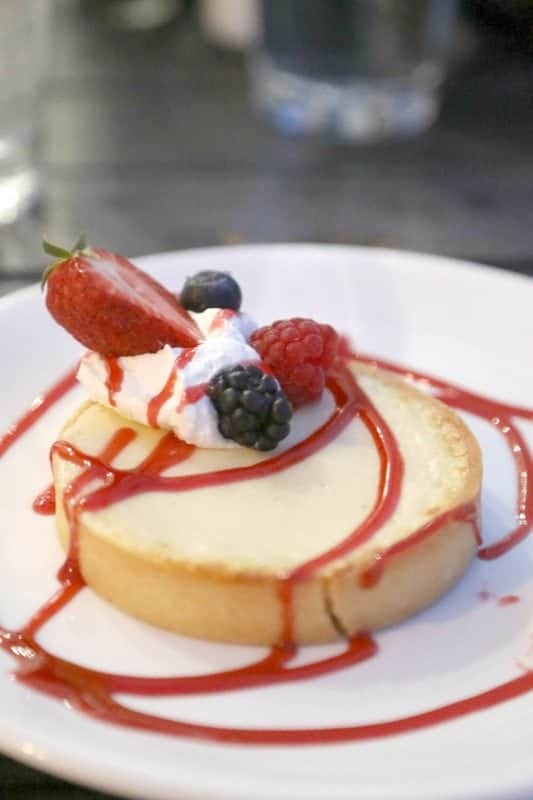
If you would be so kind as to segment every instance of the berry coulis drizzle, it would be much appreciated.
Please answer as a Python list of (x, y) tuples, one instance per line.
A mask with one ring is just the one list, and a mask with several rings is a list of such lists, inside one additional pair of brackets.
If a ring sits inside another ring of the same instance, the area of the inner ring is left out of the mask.
[(105, 362), (107, 373), (106, 387), (108, 392), (108, 401), (111, 406), (115, 407), (116, 403), (116, 396), (121, 390), (124, 374), (118, 358), (114, 357), (107, 357)]
[[(342, 653), (300, 666), (289, 665), (298, 651), (293, 641), (292, 597), (295, 584), (370, 539), (394, 512), (402, 490), (403, 460), (392, 431), (355, 380), (345, 361), (372, 364), (420, 383), (448, 405), (486, 419), (504, 436), (515, 463), (518, 483), (516, 527), (495, 543), (483, 547), (477, 527), (477, 509), (470, 503), (442, 515), (397, 544), (375, 555), (360, 578), (361, 586), (372, 589), (394, 556), (430, 536), (446, 521), (468, 520), (479, 544), (478, 557), (489, 560), (501, 556), (524, 539), (533, 526), (533, 456), (514, 419), (533, 421), (533, 410), (506, 404), (470, 392), (447, 382), (367, 355), (351, 353), (344, 343), (341, 359), (327, 381), (337, 406), (329, 420), (307, 438), (287, 450), (254, 465), (195, 475), (165, 476), (162, 472), (190, 457), (195, 448), (180, 441), (171, 432), (162, 437), (153, 452), (133, 470), (119, 470), (111, 464), (136, 436), (127, 426), (117, 431), (98, 456), (88, 456), (66, 442), (56, 442), (51, 451), (83, 469), (65, 491), (62, 500), (70, 531), (69, 553), (58, 574), (59, 588), (55, 595), (37, 611), (22, 629), (13, 632), (0, 628), (0, 647), (19, 662), (14, 675), (19, 682), (64, 701), (81, 712), (115, 724), (160, 733), (236, 744), (320, 744), (377, 738), (418, 729), (487, 708), (533, 690), (533, 672), (528, 672), (479, 694), (405, 718), (338, 728), (274, 729), (239, 729), (188, 723), (133, 711), (114, 699), (116, 693), (157, 696), (203, 694), (305, 679), (354, 665), (378, 652), (376, 642), (366, 633), (352, 637)], [(89, 669), (50, 654), (36, 639), (39, 630), (85, 586), (78, 560), (80, 514), (85, 510), (97, 510), (146, 491), (185, 491), (264, 477), (285, 470), (326, 446), (357, 416), (367, 428), (375, 444), (380, 464), (380, 478), (374, 505), (364, 522), (334, 547), (295, 568), (278, 584), (283, 613), (283, 643), (272, 648), (268, 655), (249, 666), (205, 675), (156, 678), (114, 674)], [(75, 384), (75, 369), (35, 401), (29, 411), (0, 438), (0, 457)], [(158, 411), (171, 395), (176, 377), (175, 371), (148, 411), (149, 424), (156, 425)], [(33, 504), (39, 513), (54, 513), (53, 487), (49, 487)], [(109, 368), (110, 395), (120, 387), (120, 373)], [(514, 595), (501, 598), (500, 606), (518, 602)], [(97, 479), (99, 488), (84, 492), (84, 488)]]

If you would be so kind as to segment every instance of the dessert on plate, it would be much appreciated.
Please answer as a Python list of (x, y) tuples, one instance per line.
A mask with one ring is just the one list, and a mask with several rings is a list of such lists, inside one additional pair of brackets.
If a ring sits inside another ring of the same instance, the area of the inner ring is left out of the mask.
[[(89, 399), (67, 421), (51, 452), (55, 482), (33, 502), (35, 512), (55, 515), (66, 555), (57, 575), (58, 587), (17, 630), (0, 626), (0, 649), (15, 660), (14, 680), (93, 718), (137, 730), (234, 745), (317, 745), (367, 740), (414, 731), (480, 711), (531, 692), (533, 679), (528, 671), (449, 702), (438, 698), (427, 709), (370, 722), (361, 718), (340, 726), (272, 727), (261, 717), (250, 728), (204, 722), (134, 709), (121, 696), (182, 697), (312, 679), (353, 666), (376, 655), (381, 647), (369, 631), (406, 617), (442, 594), (467, 566), (475, 550), (481, 561), (497, 559), (527, 539), (533, 522), (533, 454), (520, 424), (533, 420), (533, 409), (491, 398), (412, 368), (352, 350), (332, 327), (299, 316), (257, 327), (241, 310), (241, 289), (229, 274), (208, 270), (188, 278), (177, 297), (120, 256), (78, 242), (72, 252), (46, 245), (56, 260), (47, 273), (47, 304), (55, 319), (88, 349), (79, 364), (42, 393), (0, 438), (0, 460), (80, 381), (87, 387)], [(129, 613), (179, 632), (232, 642), (273, 643), (257, 657), (246, 649), (244, 666), (198, 674), (151, 675), (102, 671), (67, 659), (43, 646), (40, 630), (68, 606), (87, 584)], [(476, 441), (450, 407), (475, 415), (503, 437), (516, 479), (515, 524), (488, 542), (481, 542), (478, 507), (481, 464)], [(324, 641), (343, 635), (343, 647), (320, 649), (300, 661), (298, 644)], [(218, 255), (200, 260), (210, 268)]]
[(276, 321), (259, 328), (241, 309), (242, 296), (235, 278), (222, 272), (205, 272), (189, 277), (177, 297), (122, 257), (78, 243), (72, 252), (47, 246), (57, 260), (45, 275), (47, 305), (54, 318), (88, 349), (79, 362), (78, 379), (88, 391), (88, 399), (63, 426), (52, 452), (58, 534), (72, 565), (95, 592), (133, 616), (178, 633), (220, 641), (257, 644), (318, 643), (384, 627), (408, 617), (434, 601), (458, 580), (478, 551), (481, 459), (476, 440), (456, 413), (436, 399), (353, 354), (331, 326), (300, 317)]

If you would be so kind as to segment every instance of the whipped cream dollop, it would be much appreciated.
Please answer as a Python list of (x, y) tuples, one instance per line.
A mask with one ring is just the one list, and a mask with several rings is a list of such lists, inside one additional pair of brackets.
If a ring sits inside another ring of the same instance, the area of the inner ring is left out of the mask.
[(77, 377), (92, 399), (116, 410), (122, 416), (140, 423), (171, 430), (183, 441), (203, 448), (230, 448), (239, 446), (232, 440), (224, 438), (218, 430), (218, 415), (204, 389), (213, 376), (223, 369), (241, 363), (260, 363), (260, 355), (247, 343), (256, 326), (248, 315), (226, 309), (211, 309), (199, 313), (190, 313), (205, 338), (195, 348), (185, 349), (166, 346), (155, 353), (109, 359), (91, 351), (82, 357)]

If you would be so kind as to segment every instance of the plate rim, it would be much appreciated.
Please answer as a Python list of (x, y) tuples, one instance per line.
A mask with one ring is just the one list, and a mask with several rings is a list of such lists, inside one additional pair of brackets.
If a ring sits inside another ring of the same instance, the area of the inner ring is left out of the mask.
[[(472, 272), (485, 275), (489, 272), (494, 278), (508, 279), (532, 286), (533, 276), (495, 265), (468, 259), (436, 254), (430, 252), (365, 245), (298, 241), (296, 242), (258, 242), (229, 245), (210, 245), (188, 248), (181, 250), (156, 251), (139, 256), (127, 256), (133, 263), (150, 266), (150, 262), (161, 258), (170, 259), (177, 256), (198, 255), (232, 251), (277, 250), (287, 249), (298, 250), (312, 249), (327, 252), (342, 251), (355, 251), (362, 254), (380, 254), (389, 258), (396, 257), (418, 260), (431, 260), (455, 270)], [(28, 285), (18, 288), (0, 297), (0, 311), (26, 295), (31, 296), (42, 289), (39, 281), (34, 281)]]

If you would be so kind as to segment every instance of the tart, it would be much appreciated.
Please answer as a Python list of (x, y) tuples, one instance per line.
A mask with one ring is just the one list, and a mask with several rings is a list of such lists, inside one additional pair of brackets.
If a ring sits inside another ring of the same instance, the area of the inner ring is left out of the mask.
[[(458, 581), (476, 554), (481, 467), (480, 447), (464, 423), (448, 406), (384, 371), (346, 358), (339, 368), (345, 397), (329, 385), (320, 400), (296, 411), (290, 435), (273, 454), (242, 448), (222, 450), (189, 447), (185, 458), (159, 462), (156, 477), (175, 481), (172, 491), (152, 480), (139, 493), (127, 489), (169, 433), (127, 420), (114, 410), (94, 401), (84, 404), (64, 426), (52, 457), (59, 537), (65, 550), (73, 549), (73, 535), (80, 573), (89, 587), (128, 614), (176, 633), (224, 642), (273, 645), (290, 640), (302, 644), (316, 644), (394, 624), (430, 605)], [(94, 498), (108, 466), (125, 491), (101, 490), (104, 501), (79, 503), (74, 527), (67, 494), (87, 467), (87, 456), (99, 467), (90, 488)], [(350, 402), (355, 405), (347, 423), (321, 446), (291, 464), (291, 455), (335, 420)], [(113, 459), (98, 458), (123, 430), (131, 431), (124, 446)], [(388, 436), (401, 467), (401, 482), (380, 450)], [(373, 530), (368, 524), (377, 519), (380, 503), (389, 502), (389, 512)], [(241, 475), (237, 480), (201, 479), (229, 473)], [(374, 428), (367, 423), (369, 408), (380, 423)], [(68, 452), (83, 454), (86, 460), (64, 457)], [(356, 394), (349, 398), (348, 383)]]

